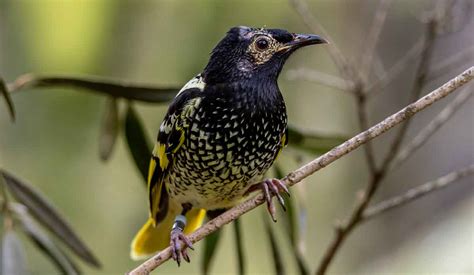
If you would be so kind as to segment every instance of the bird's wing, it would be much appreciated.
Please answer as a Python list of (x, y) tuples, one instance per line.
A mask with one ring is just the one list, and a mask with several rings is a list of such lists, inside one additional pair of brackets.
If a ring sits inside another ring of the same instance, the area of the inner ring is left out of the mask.
[(282, 137), (282, 148), (287, 146), (289, 141), (289, 134), (288, 125), (287, 127), (286, 125), (285, 130)]
[(161, 221), (166, 216), (168, 205), (168, 193), (163, 181), (169, 170), (170, 164), (173, 160), (174, 155), (178, 152), (185, 140), (185, 133), (186, 129), (189, 125), (190, 118), (200, 104), (203, 87), (194, 85), (188, 83), (178, 94), (174, 99), (170, 106), (166, 115), (160, 127), (156, 144), (155, 145), (149, 167), (148, 184), (150, 216), (153, 220), (155, 225)]

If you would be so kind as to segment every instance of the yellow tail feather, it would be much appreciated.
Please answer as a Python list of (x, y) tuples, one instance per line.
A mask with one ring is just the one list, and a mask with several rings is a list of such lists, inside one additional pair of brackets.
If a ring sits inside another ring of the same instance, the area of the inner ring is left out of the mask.
[[(170, 243), (170, 234), (176, 215), (178, 215), (180, 210), (170, 204), (170, 208), (165, 218), (155, 227), (153, 225), (153, 221), (150, 217), (142, 228), (138, 232), (132, 242), (130, 255), (133, 260), (139, 260), (147, 257), (158, 251), (165, 249)], [(203, 209), (192, 209), (186, 214), (187, 224), (184, 231), (186, 235), (191, 233), (201, 226), (204, 219), (206, 211)]]

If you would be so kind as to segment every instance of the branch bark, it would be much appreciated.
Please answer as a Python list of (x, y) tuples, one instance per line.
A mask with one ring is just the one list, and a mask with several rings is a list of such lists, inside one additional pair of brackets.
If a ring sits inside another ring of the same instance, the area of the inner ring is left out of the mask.
[(373, 218), (392, 209), (397, 208), (422, 197), (440, 189), (447, 187), (452, 184), (463, 178), (473, 174), (474, 172), (474, 164), (471, 165), (463, 169), (456, 171), (452, 172), (437, 179), (432, 181), (427, 182), (419, 186), (413, 188), (409, 190), (405, 193), (401, 195), (385, 200), (373, 206), (366, 209), (363, 214), (361, 220), (365, 221)]
[[(395, 126), (408, 119), (429, 106), (452, 93), (458, 88), (466, 84), (474, 78), (474, 67), (471, 67), (445, 84), (413, 103), (394, 114), (367, 130), (357, 135), (323, 155), (292, 172), (282, 179), (288, 186), (292, 186), (321, 169), (327, 166), (336, 160), (353, 151), (368, 141), (373, 139), (384, 133)], [(194, 243), (202, 239), (208, 235), (253, 209), (264, 202), (263, 194), (259, 193), (257, 195), (242, 203), (236, 206), (210, 221), (194, 232), (189, 237), (190, 241)], [(148, 274), (160, 265), (169, 259), (171, 255), (171, 249), (168, 247), (143, 263), (128, 273), (133, 275), (142, 274)], [(342, 235), (343, 238), (348, 235)]]

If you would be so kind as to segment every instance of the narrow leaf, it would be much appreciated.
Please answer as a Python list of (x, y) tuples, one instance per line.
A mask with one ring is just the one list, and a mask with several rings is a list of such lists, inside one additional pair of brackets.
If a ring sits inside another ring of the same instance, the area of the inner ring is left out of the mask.
[(80, 88), (99, 93), (109, 95), (113, 97), (124, 98), (131, 100), (160, 103), (158, 102), (166, 102), (172, 99), (180, 89), (179, 87), (171, 87), (144, 86), (121, 81), (89, 76), (45, 76), (29, 74), (26, 74), (19, 77), (15, 82), (11, 84), (11, 91), (17, 91), (28, 87), (32, 88), (37, 87), (45, 87), (50, 88), (63, 87)]
[(8, 228), (3, 234), (2, 243), (1, 268), (1, 274), (6, 275), (21, 275), (28, 274), (26, 267), (27, 266), (25, 253), (21, 242), (14, 231)]
[(129, 148), (136, 165), (140, 172), (146, 185), (148, 174), (148, 167), (151, 156), (151, 152), (152, 150), (143, 126), (136, 112), (130, 104), (126, 114), (125, 125), (125, 134), (127, 142)]
[[(298, 248), (298, 242), (299, 224), (297, 220), (297, 210), (295, 207), (294, 199), (295, 197), (294, 195), (291, 197), (284, 197), (284, 199), (287, 211), (282, 214), (283, 218), (284, 226), (286, 233), (285, 235), (289, 237), (291, 247), (291, 251), (297, 264), (300, 274), (303, 275), (309, 274), (308, 269), (300, 252)], [(274, 166), (275, 176), (280, 179), (284, 177), (284, 174), (277, 162)]]
[(0, 80), (0, 92), (3, 96), (5, 99), (8, 109), (10, 116), (13, 122), (15, 119), (15, 111), (14, 107), (13, 102), (6, 86), (5, 83), (1, 77)]
[[(293, 202), (291, 198), (292, 197), (284, 196), (284, 200), (286, 208), (286, 212), (283, 213), (283, 222), (285, 226), (284, 227), (287, 232), (287, 237), (288, 235), (291, 242), (291, 243), (295, 243), (296, 239), (296, 232), (298, 232), (297, 225), (295, 217), (295, 211)], [(276, 178), (281, 179), (285, 176), (278, 162), (273, 165), (274, 172)]]
[(92, 253), (91, 251), (77, 235), (66, 221), (53, 206), (40, 192), (36, 190), (29, 184), (16, 178), (7, 172), (0, 170), (0, 172), (3, 176), (7, 187), (14, 197), (20, 202), (25, 205), (38, 221), (46, 227), (52, 232), (83, 260), (88, 263), (96, 267), (100, 267), (100, 263)]
[(265, 230), (270, 242), (272, 254), (273, 263), (274, 263), (275, 274), (280, 275), (286, 274), (285, 273), (285, 272), (282, 255), (281, 255), (280, 251), (281, 251), (279, 247), (275, 236), (271, 225), (270, 225), (267, 217), (264, 217)]
[(340, 136), (332, 136), (315, 133), (306, 132), (292, 126), (289, 126), (289, 145), (293, 146), (297, 148), (311, 153), (320, 155), (325, 153), (333, 148), (346, 141), (346, 137)]
[(218, 250), (216, 249), (221, 237), (221, 230), (218, 230), (205, 238), (204, 241), (204, 251), (202, 255), (202, 265), (201, 263), (202, 273), (203, 275), (209, 274), (209, 270), (216, 251)]
[(243, 237), (242, 239), (240, 220), (236, 219), (233, 223), (235, 237), (236, 247), (237, 256), (238, 268), (238, 274), (242, 275), (245, 274), (245, 258), (243, 244)]
[(297, 264), (298, 269), (301, 275), (305, 275), (309, 274), (309, 271), (307, 266), (305, 262), (304, 261), (303, 255), (301, 254), (297, 244), (295, 242), (292, 247), (293, 254)]
[(104, 116), (102, 122), (99, 139), (99, 152), (100, 158), (104, 161), (108, 160), (112, 152), (118, 136), (119, 121), (118, 116), (118, 111), (117, 102), (115, 98), (109, 97), (106, 102)]
[(25, 206), (18, 204), (12, 204), (11, 208), (18, 218), (25, 232), (31, 239), (40, 250), (50, 258), (50, 259), (62, 274), (80, 274), (81, 272), (68, 256), (61, 250), (37, 224), (29, 214)]

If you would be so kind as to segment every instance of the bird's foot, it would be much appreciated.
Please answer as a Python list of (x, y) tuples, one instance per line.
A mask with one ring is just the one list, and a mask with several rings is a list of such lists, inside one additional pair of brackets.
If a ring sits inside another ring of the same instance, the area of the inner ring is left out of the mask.
[(285, 208), (284, 200), (280, 193), (281, 191), (285, 192), (289, 197), (290, 195), (289, 191), (284, 182), (278, 179), (265, 179), (261, 184), (261, 188), (263, 192), (265, 199), (267, 203), (267, 208), (271, 216), (273, 221), (276, 222), (276, 211), (272, 199), (273, 196), (276, 196), (278, 200), (284, 211), (286, 211), (286, 206)]
[(191, 242), (184, 234), (181, 228), (173, 228), (171, 232), (170, 243), (170, 244), (172, 251), (172, 258), (177, 262), (178, 266), (180, 266), (181, 260), (181, 256), (185, 261), (189, 263), (190, 259), (186, 249), (189, 248), (194, 251), (194, 249)]

